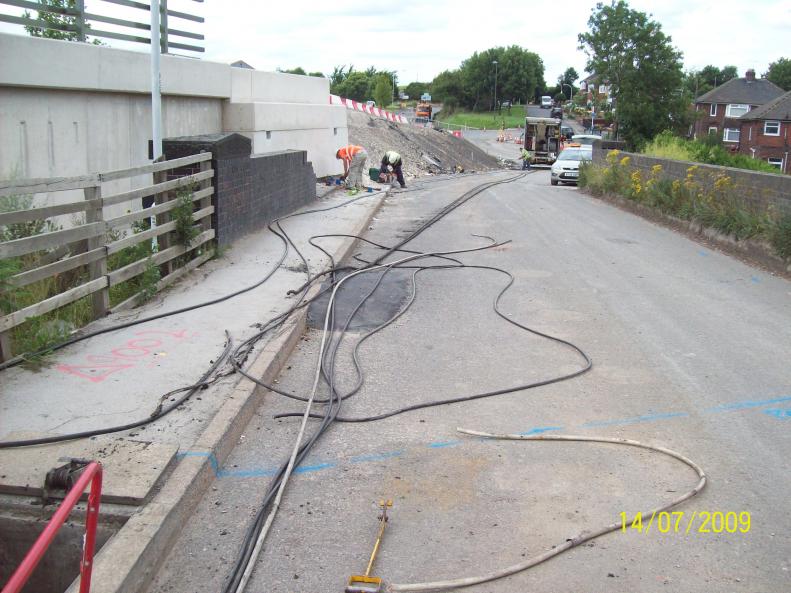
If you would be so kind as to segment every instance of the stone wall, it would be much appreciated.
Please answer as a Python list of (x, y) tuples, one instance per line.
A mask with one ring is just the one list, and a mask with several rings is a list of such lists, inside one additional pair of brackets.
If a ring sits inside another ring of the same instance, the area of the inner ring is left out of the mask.
[[(646, 176), (650, 174), (654, 166), (658, 164), (662, 166), (661, 176), (670, 179), (685, 179), (689, 168), (695, 166), (700, 170), (710, 173), (712, 178), (724, 174), (731, 178), (736, 189), (737, 194), (746, 207), (758, 212), (762, 212), (770, 209), (776, 212), (791, 215), (791, 176), (751, 171), (742, 169), (666, 159), (622, 151), (622, 155), (631, 157), (630, 167), (643, 171)], [(604, 163), (610, 148), (603, 143), (595, 143), (593, 149), (593, 162)]]

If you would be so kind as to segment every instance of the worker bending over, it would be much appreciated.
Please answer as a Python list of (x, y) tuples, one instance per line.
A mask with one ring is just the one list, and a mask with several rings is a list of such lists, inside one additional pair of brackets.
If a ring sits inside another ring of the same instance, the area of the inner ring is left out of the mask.
[(362, 174), (367, 157), (367, 153), (363, 147), (350, 144), (339, 149), (336, 153), (336, 158), (343, 161), (344, 171), (342, 178), (346, 180), (347, 187), (358, 188), (362, 188)]
[(389, 171), (388, 167), (390, 167), (395, 174), (401, 188), (406, 188), (402, 170), (402, 159), (399, 153), (391, 150), (385, 153), (381, 161), (380, 173), (385, 174), (386, 175)]

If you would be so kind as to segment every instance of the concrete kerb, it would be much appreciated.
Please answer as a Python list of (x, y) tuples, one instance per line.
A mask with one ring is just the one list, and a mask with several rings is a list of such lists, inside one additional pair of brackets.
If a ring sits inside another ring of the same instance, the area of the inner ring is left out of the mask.
[[(91, 584), (93, 593), (136, 593), (144, 589), (156, 573), (167, 552), (215, 476), (215, 472), (235, 446), (244, 429), (262, 400), (265, 390), (241, 376), (231, 393), (193, 445), (181, 457), (177, 465), (153, 499), (129, 519), (122, 529), (102, 548), (95, 561)], [(249, 373), (268, 383), (275, 379), (306, 329), (307, 307), (296, 313), (263, 348), (250, 366)], [(385, 190), (371, 196), (378, 201), (350, 234), (361, 235), (367, 228), (389, 192)], [(347, 237), (333, 254), (337, 263), (350, 255), (357, 240)], [(314, 296), (321, 288), (317, 283), (308, 291), (307, 298)], [(77, 579), (66, 592), (77, 593), (79, 585)]]

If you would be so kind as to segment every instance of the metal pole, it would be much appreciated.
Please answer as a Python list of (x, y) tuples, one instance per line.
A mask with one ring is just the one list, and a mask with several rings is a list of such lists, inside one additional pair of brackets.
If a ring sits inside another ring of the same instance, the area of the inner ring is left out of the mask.
[(161, 36), (160, 47), (161, 53), (165, 54), (169, 53), (169, 38), (168, 29), (167, 0), (160, 0), (160, 18), (161, 22), (160, 26)]
[(498, 66), (498, 62), (494, 60), (495, 70), (495, 78), (494, 99), (494, 109), (497, 110), (497, 82)]
[(78, 41), (82, 42), (86, 42), (85, 29), (85, 13), (84, 0), (76, 0), (76, 9), (78, 10), (79, 14), (76, 21), (78, 32)]
[(159, 0), (151, 0), (150, 10), (151, 14), (151, 91), (152, 117), (153, 151), (153, 157), (155, 161), (162, 156), (161, 105), (160, 49), (160, 11)]

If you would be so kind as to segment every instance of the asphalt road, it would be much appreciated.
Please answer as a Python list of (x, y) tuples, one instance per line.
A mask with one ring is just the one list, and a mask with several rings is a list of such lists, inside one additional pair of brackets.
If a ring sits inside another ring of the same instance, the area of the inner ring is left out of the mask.
[[(458, 426), (494, 432), (576, 434), (631, 438), (675, 449), (701, 465), (710, 479), (706, 490), (677, 509), (684, 512), (677, 534), (654, 528), (611, 533), (526, 572), (467, 590), (479, 593), (570, 593), (607, 591), (770, 592), (791, 590), (791, 519), (788, 514), (791, 408), (791, 284), (567, 187), (549, 187), (549, 171), (534, 171), (525, 178), (484, 192), (418, 237), (409, 247), (432, 252), (485, 244), (482, 234), (513, 242), (500, 248), (461, 256), (465, 263), (503, 267), (515, 276), (515, 284), (501, 301), (502, 312), (533, 328), (574, 342), (594, 359), (594, 369), (581, 377), (541, 388), (405, 414), (375, 423), (334, 425), (292, 481), (248, 589), (251, 593), (342, 592), (347, 577), (364, 569), (376, 532), (377, 500), (393, 498), (391, 518), (374, 574), (401, 583), (475, 575), (514, 563), (564, 542), (567, 538), (656, 506), (695, 486), (696, 475), (686, 467), (657, 454), (610, 445), (483, 441), (457, 434)], [(583, 363), (571, 349), (512, 327), (494, 314), (491, 303), (507, 279), (494, 271), (466, 269), (420, 273), (414, 306), (394, 324), (364, 343), (360, 357), (365, 373), (364, 389), (344, 405), (344, 415), (367, 415), (414, 403), (509, 386), (573, 371)], [(295, 420), (272, 420), (273, 413), (302, 409), (299, 403), (269, 394), (168, 557), (151, 591), (218, 592), (273, 468), (285, 457), (298, 428)], [(391, 196), (370, 231), (370, 239), (389, 244), (485, 177), (475, 175)], [(339, 382), (343, 388), (354, 383), (348, 348), (366, 327), (390, 314), (412, 291), (411, 273), (396, 271), (385, 295), (369, 304), (365, 320), (341, 351)], [(305, 394), (311, 385), (320, 332), (310, 328), (279, 381), (279, 386)], [(750, 513), (749, 531), (728, 533), (699, 513)], [(371, 257), (373, 249), (360, 247), (361, 257)]]

